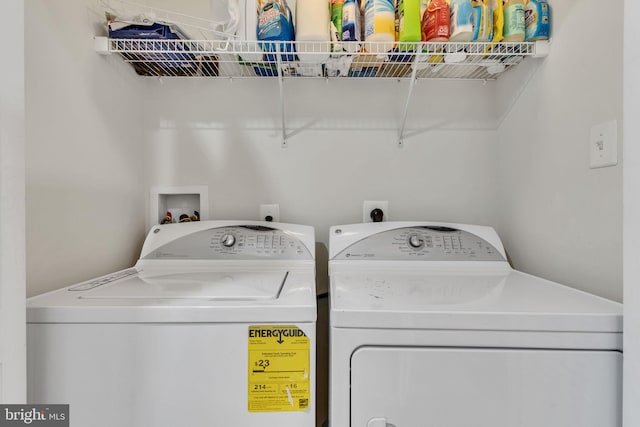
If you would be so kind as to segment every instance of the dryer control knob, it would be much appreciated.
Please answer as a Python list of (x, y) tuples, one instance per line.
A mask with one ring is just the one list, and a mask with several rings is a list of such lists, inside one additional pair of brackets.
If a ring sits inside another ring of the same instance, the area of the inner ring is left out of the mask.
[(234, 246), (236, 242), (236, 239), (234, 235), (230, 234), (227, 234), (222, 237), (221, 242), (223, 246), (229, 248)]
[(423, 246), (424, 242), (419, 236), (414, 234), (409, 237), (409, 245), (413, 248), (420, 248)]

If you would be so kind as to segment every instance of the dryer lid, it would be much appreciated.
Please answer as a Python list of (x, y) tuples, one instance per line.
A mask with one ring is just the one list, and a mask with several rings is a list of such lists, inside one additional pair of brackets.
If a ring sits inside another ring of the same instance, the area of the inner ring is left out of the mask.
[(516, 331), (563, 332), (622, 332), (622, 305), (612, 301), (514, 270), (504, 271), (465, 272), (452, 269), (445, 271), (431, 271), (424, 269), (415, 269), (411, 271), (371, 270), (342, 270), (331, 273), (331, 322), (333, 327), (404, 329)]

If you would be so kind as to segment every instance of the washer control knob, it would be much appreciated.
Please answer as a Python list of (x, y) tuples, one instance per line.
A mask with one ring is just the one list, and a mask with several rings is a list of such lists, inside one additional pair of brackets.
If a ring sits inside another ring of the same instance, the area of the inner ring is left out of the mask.
[(424, 242), (419, 236), (414, 234), (409, 237), (409, 245), (413, 248), (420, 248), (423, 246)]
[(234, 246), (236, 242), (236, 237), (231, 234), (227, 234), (222, 237), (221, 242), (223, 246), (229, 248)]

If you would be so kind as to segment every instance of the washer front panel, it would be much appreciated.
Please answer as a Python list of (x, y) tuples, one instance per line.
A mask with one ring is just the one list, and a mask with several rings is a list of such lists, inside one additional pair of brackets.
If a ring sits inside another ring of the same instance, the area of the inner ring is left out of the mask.
[(257, 427), (271, 426), (286, 427), (315, 427), (316, 377), (315, 357), (309, 357), (309, 406), (306, 411), (255, 413), (248, 412), (247, 387), (249, 325), (289, 325), (301, 329), (309, 340), (309, 353), (314, 354), (316, 347), (316, 322), (287, 322), (282, 316), (279, 320), (247, 323), (157, 324), (152, 323), (124, 324), (111, 323), (97, 324), (27, 324), (28, 402), (62, 402), (70, 404), (72, 409), (71, 427), (163, 427), (202, 426)]
[(401, 260), (434, 261), (506, 261), (500, 251), (484, 239), (476, 235), (466, 231), (454, 228), (437, 226), (409, 226), (390, 230), (371, 235), (351, 245), (336, 255), (335, 260)]

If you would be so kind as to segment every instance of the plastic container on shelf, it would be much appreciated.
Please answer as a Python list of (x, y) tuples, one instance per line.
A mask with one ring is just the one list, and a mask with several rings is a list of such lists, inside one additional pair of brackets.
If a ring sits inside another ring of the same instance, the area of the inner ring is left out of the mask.
[(471, 0), (451, 0), (450, 9), (450, 33), (449, 42), (468, 42), (472, 40), (473, 36), (473, 23), (472, 19), (473, 11)]
[(344, 0), (331, 0), (331, 20), (334, 25), (336, 33), (338, 34), (337, 40), (340, 41), (342, 40), (342, 16), (343, 12)]
[[(278, 49), (281, 54), (280, 58), (284, 61), (293, 61), (295, 57), (293, 41), (294, 41), (294, 28), (292, 18), (292, 14), (285, 0), (267, 0), (261, 3), (260, 12), (258, 16), (257, 39), (268, 43), (260, 43), (263, 51), (273, 53), (265, 53), (265, 60), (274, 62), (277, 61), (277, 53)], [(285, 42), (283, 43), (273, 43), (275, 42)]]
[(357, 0), (345, 0), (342, 9), (342, 47), (349, 52), (356, 52), (360, 50), (360, 42), (362, 41), (361, 24), (361, 17), (360, 8)]
[(546, 0), (529, 0), (529, 1), (525, 8), (525, 41), (546, 40), (550, 38), (551, 15), (550, 6)]
[(493, 32), (493, 12), (489, 0), (472, 0), (473, 14), (472, 13), (473, 23), (473, 34), (472, 41), (487, 42), (492, 40)]
[(504, 36), (503, 34), (504, 26), (504, 15), (503, 0), (489, 0), (489, 3), (492, 10), (493, 16), (493, 28), (491, 41), (496, 43), (502, 41)]
[(364, 16), (364, 30), (365, 48), (368, 52), (379, 53), (384, 53), (390, 51), (395, 46), (395, 12), (393, 0), (365, 0), (362, 5)]
[(331, 48), (332, 52), (339, 52), (343, 51), (342, 42), (342, 9), (344, 4), (344, 0), (333, 0), (331, 8), (331, 20), (330, 24)]
[(525, 38), (525, 0), (505, 0), (504, 5), (504, 27), (503, 32), (504, 36), (503, 41), (508, 42), (522, 42)]
[(448, 0), (431, 0), (428, 5), (422, 18), (422, 40), (429, 42), (445, 42), (449, 40), (450, 32), (450, 10)]
[(327, 0), (297, 0), (296, 5), (296, 13), (295, 38), (297, 42), (297, 52), (299, 60), (305, 62), (321, 63), (326, 61), (329, 57), (330, 45), (330, 15), (329, 4)]
[(421, 41), (421, 25), (420, 0), (398, 0), (397, 14), (398, 28), (398, 41), (400, 42), (399, 46), (401, 50), (408, 50), (414, 47), (411, 45), (401, 43), (405, 42), (412, 43)]

